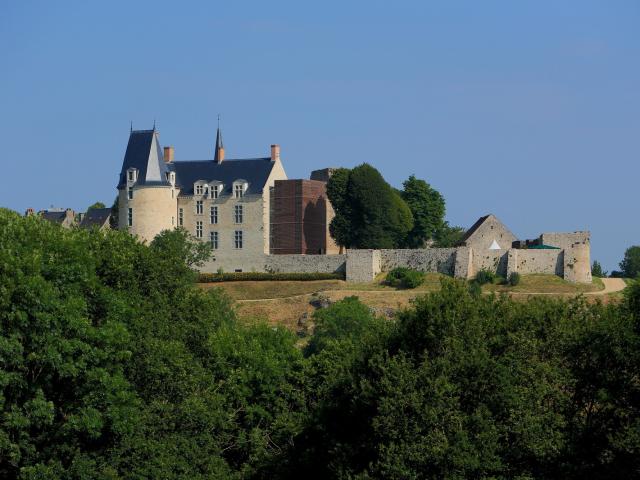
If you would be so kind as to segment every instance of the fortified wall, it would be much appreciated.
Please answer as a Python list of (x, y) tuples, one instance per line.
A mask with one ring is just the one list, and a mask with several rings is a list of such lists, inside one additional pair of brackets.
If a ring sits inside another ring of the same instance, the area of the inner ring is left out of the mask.
[[(453, 248), (393, 249), (368, 250), (364, 249), (348, 250), (346, 254), (334, 255), (257, 255), (245, 258), (240, 265), (237, 258), (231, 263), (223, 258), (210, 261), (201, 270), (205, 272), (215, 272), (220, 268), (227, 272), (238, 271), (261, 271), (281, 273), (345, 273), (346, 281), (361, 283), (371, 282), (380, 273), (399, 267), (406, 267), (425, 272), (440, 273), (454, 277), (468, 279), (472, 278), (481, 270), (488, 270), (506, 278), (513, 272), (524, 274), (544, 274), (557, 275), (572, 283), (591, 283), (590, 242), (589, 232), (553, 233), (544, 233), (534, 240), (518, 241), (492, 214), (482, 218), (466, 233), (461, 246)], [(507, 245), (511, 248), (500, 248)]]

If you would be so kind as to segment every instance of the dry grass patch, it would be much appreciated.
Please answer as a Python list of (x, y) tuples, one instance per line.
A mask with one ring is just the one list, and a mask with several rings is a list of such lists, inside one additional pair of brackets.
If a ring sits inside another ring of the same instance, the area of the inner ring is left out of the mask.
[(599, 278), (594, 278), (592, 284), (577, 284), (568, 282), (561, 278), (555, 275), (534, 274), (522, 275), (520, 283), (516, 286), (488, 284), (483, 286), (483, 291), (494, 292), (530, 293), (533, 294), (539, 293), (560, 294), (576, 294), (599, 291), (604, 289), (604, 285)]

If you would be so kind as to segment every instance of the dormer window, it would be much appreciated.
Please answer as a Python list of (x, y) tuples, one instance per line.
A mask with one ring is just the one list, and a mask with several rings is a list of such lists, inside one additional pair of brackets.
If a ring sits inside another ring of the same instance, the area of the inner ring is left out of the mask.
[(211, 183), (209, 186), (209, 198), (212, 199), (218, 199), (222, 191), (223, 187), (223, 185), (219, 182), (214, 182), (216, 183)]
[(166, 174), (166, 178), (169, 183), (173, 186), (175, 185), (175, 172), (167, 172)]
[(136, 168), (131, 168), (127, 170), (127, 179), (128, 183), (134, 183), (137, 181), (138, 171)]
[(195, 194), (198, 195), (203, 195), (204, 191), (204, 186), (202, 185), (196, 185), (195, 188)]
[(234, 197), (237, 198), (242, 198), (247, 190), (248, 184), (246, 181), (242, 180), (238, 180), (234, 182), (233, 187)]

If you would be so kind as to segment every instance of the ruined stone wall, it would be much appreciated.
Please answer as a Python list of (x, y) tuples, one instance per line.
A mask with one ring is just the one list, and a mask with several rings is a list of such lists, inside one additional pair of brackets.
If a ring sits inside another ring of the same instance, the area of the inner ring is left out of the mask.
[(509, 265), (509, 273), (515, 271), (521, 274), (551, 274), (563, 276), (564, 267), (563, 263), (564, 255), (564, 250), (548, 249), (525, 249), (515, 250), (509, 251), (514, 258), (515, 268)]
[(454, 275), (456, 248), (430, 248), (428, 249), (386, 249), (380, 250), (381, 266), (382, 271), (389, 271), (397, 267), (406, 267), (425, 272), (436, 272), (450, 275)]
[(265, 270), (277, 273), (332, 273), (345, 272), (347, 255), (317, 255), (281, 254), (279, 255), (266, 255), (264, 260), (265, 264)]
[(498, 275), (505, 276), (507, 275), (507, 262), (509, 249), (492, 250), (484, 249), (480, 251), (473, 249), (473, 275), (477, 274), (480, 270), (488, 270), (497, 273)]
[(576, 244), (584, 244), (586, 245), (590, 243), (590, 232), (584, 231), (576, 231), (578, 232), (562, 233), (553, 232), (551, 233), (545, 233), (541, 234), (540, 239), (542, 244), (557, 247), (563, 249), (567, 249)]
[(363, 249), (361, 250), (348, 250), (346, 257), (346, 278), (347, 282), (353, 282), (358, 283), (371, 282), (377, 274), (381, 272), (381, 259), (380, 250), (375, 250)]

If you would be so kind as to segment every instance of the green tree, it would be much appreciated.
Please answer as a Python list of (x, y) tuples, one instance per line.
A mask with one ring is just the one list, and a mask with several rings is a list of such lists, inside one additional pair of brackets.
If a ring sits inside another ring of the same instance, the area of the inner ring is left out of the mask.
[(403, 184), (403, 188), (401, 195), (403, 199), (409, 207), (413, 216), (414, 224), (413, 229), (408, 233), (405, 244), (409, 248), (422, 248), (428, 240), (433, 239), (442, 228), (443, 226), (445, 211), (445, 201), (441, 194), (426, 182), (411, 175)]
[(621, 270), (626, 278), (637, 278), (640, 274), (640, 246), (630, 246), (625, 252), (624, 257), (622, 261), (619, 265)]
[(329, 227), (332, 238), (342, 247), (351, 245), (353, 242), (352, 230), (349, 223), (352, 214), (348, 199), (348, 186), (350, 170), (345, 168), (339, 168), (334, 170), (327, 184), (327, 196), (335, 212), (335, 215)]
[(434, 246), (438, 248), (450, 248), (456, 246), (462, 239), (466, 231), (463, 227), (454, 226), (450, 226), (448, 222), (445, 221), (444, 223), (438, 231), (436, 235), (436, 240)]
[(105, 204), (101, 202), (95, 202), (95, 203), (88, 207), (87, 211), (95, 209), (102, 209), (106, 208)]
[(349, 171), (341, 170), (329, 180), (327, 189), (329, 198), (336, 212), (336, 216), (331, 223), (330, 232), (337, 242), (348, 248), (394, 248), (402, 244), (413, 225), (411, 211), (407, 205), (383, 178), (377, 170), (368, 164), (363, 164)]
[(602, 278), (607, 277), (608, 272), (604, 271), (601, 265), (598, 261), (594, 261), (591, 269), (593, 277), (594, 276)]

